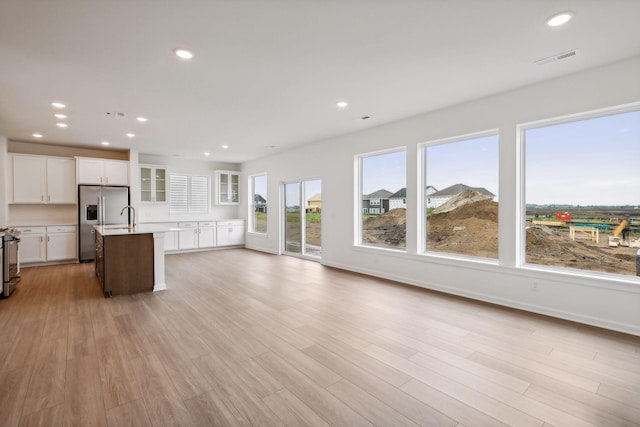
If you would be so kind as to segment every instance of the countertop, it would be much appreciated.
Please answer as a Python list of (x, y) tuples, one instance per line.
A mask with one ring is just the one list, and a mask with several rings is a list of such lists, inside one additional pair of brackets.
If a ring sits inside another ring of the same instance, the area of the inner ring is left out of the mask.
[(123, 225), (94, 226), (95, 230), (100, 234), (104, 236), (139, 234), (148, 234), (160, 232), (177, 231), (182, 230), (175, 228), (166, 226), (146, 224), (137, 224), (134, 228), (130, 228), (123, 224)]

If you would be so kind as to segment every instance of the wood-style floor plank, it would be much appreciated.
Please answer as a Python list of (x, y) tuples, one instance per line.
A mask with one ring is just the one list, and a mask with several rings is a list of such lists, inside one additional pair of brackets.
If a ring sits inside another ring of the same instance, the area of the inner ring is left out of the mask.
[(26, 367), (0, 373), (0, 426), (5, 427), (14, 426), (18, 426), (24, 406), (24, 402), (27, 392), (33, 368)]
[(306, 260), (239, 249), (166, 255), (167, 291), (104, 298), (91, 263), (23, 268), (21, 285), (11, 297), (0, 302), (0, 427), (9, 426), (322, 426), (438, 426), (455, 427), (498, 426), (590, 426), (623, 427), (640, 425), (640, 338), (475, 301), (322, 266)]

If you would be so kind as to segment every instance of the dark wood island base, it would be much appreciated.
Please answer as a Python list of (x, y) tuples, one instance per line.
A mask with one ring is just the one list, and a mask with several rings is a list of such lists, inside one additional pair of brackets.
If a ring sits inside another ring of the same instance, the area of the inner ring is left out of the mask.
[(139, 234), (105, 235), (96, 232), (96, 253), (95, 270), (106, 296), (112, 296), (122, 294), (128, 294), (154, 291), (154, 241), (153, 234)]

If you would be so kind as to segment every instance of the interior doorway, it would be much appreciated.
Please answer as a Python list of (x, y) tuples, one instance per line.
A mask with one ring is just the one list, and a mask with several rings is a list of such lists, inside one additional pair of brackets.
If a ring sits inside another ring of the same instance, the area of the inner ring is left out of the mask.
[(316, 259), (320, 259), (322, 254), (321, 237), (321, 221), (322, 211), (321, 180), (314, 179), (289, 182), (284, 184), (284, 250), (285, 254)]

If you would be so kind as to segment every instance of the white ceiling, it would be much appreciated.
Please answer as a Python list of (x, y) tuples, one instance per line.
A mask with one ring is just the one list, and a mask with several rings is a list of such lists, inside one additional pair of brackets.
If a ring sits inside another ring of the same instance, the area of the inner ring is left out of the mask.
[[(640, 54), (640, 0), (161, 0), (1, 0), (0, 5), (0, 134), (14, 140), (33, 141), (32, 132), (43, 133), (43, 143), (99, 147), (102, 140), (110, 141), (113, 148), (196, 159), (241, 162), (297, 145), (351, 132)], [(575, 18), (563, 28), (550, 29), (544, 19), (562, 10), (573, 10)], [(69, 128), (57, 129), (50, 101), (66, 102)], [(534, 61), (579, 47), (579, 56), (543, 66), (534, 65)], [(179, 61), (171, 51), (177, 47), (191, 48), (197, 56), (190, 62)], [(346, 110), (337, 110), (335, 102), (346, 99), (350, 104)], [(108, 118), (106, 112), (123, 112), (125, 118)], [(139, 114), (150, 118), (144, 125), (134, 120)], [(124, 133), (133, 132), (138, 136), (129, 140)]]

